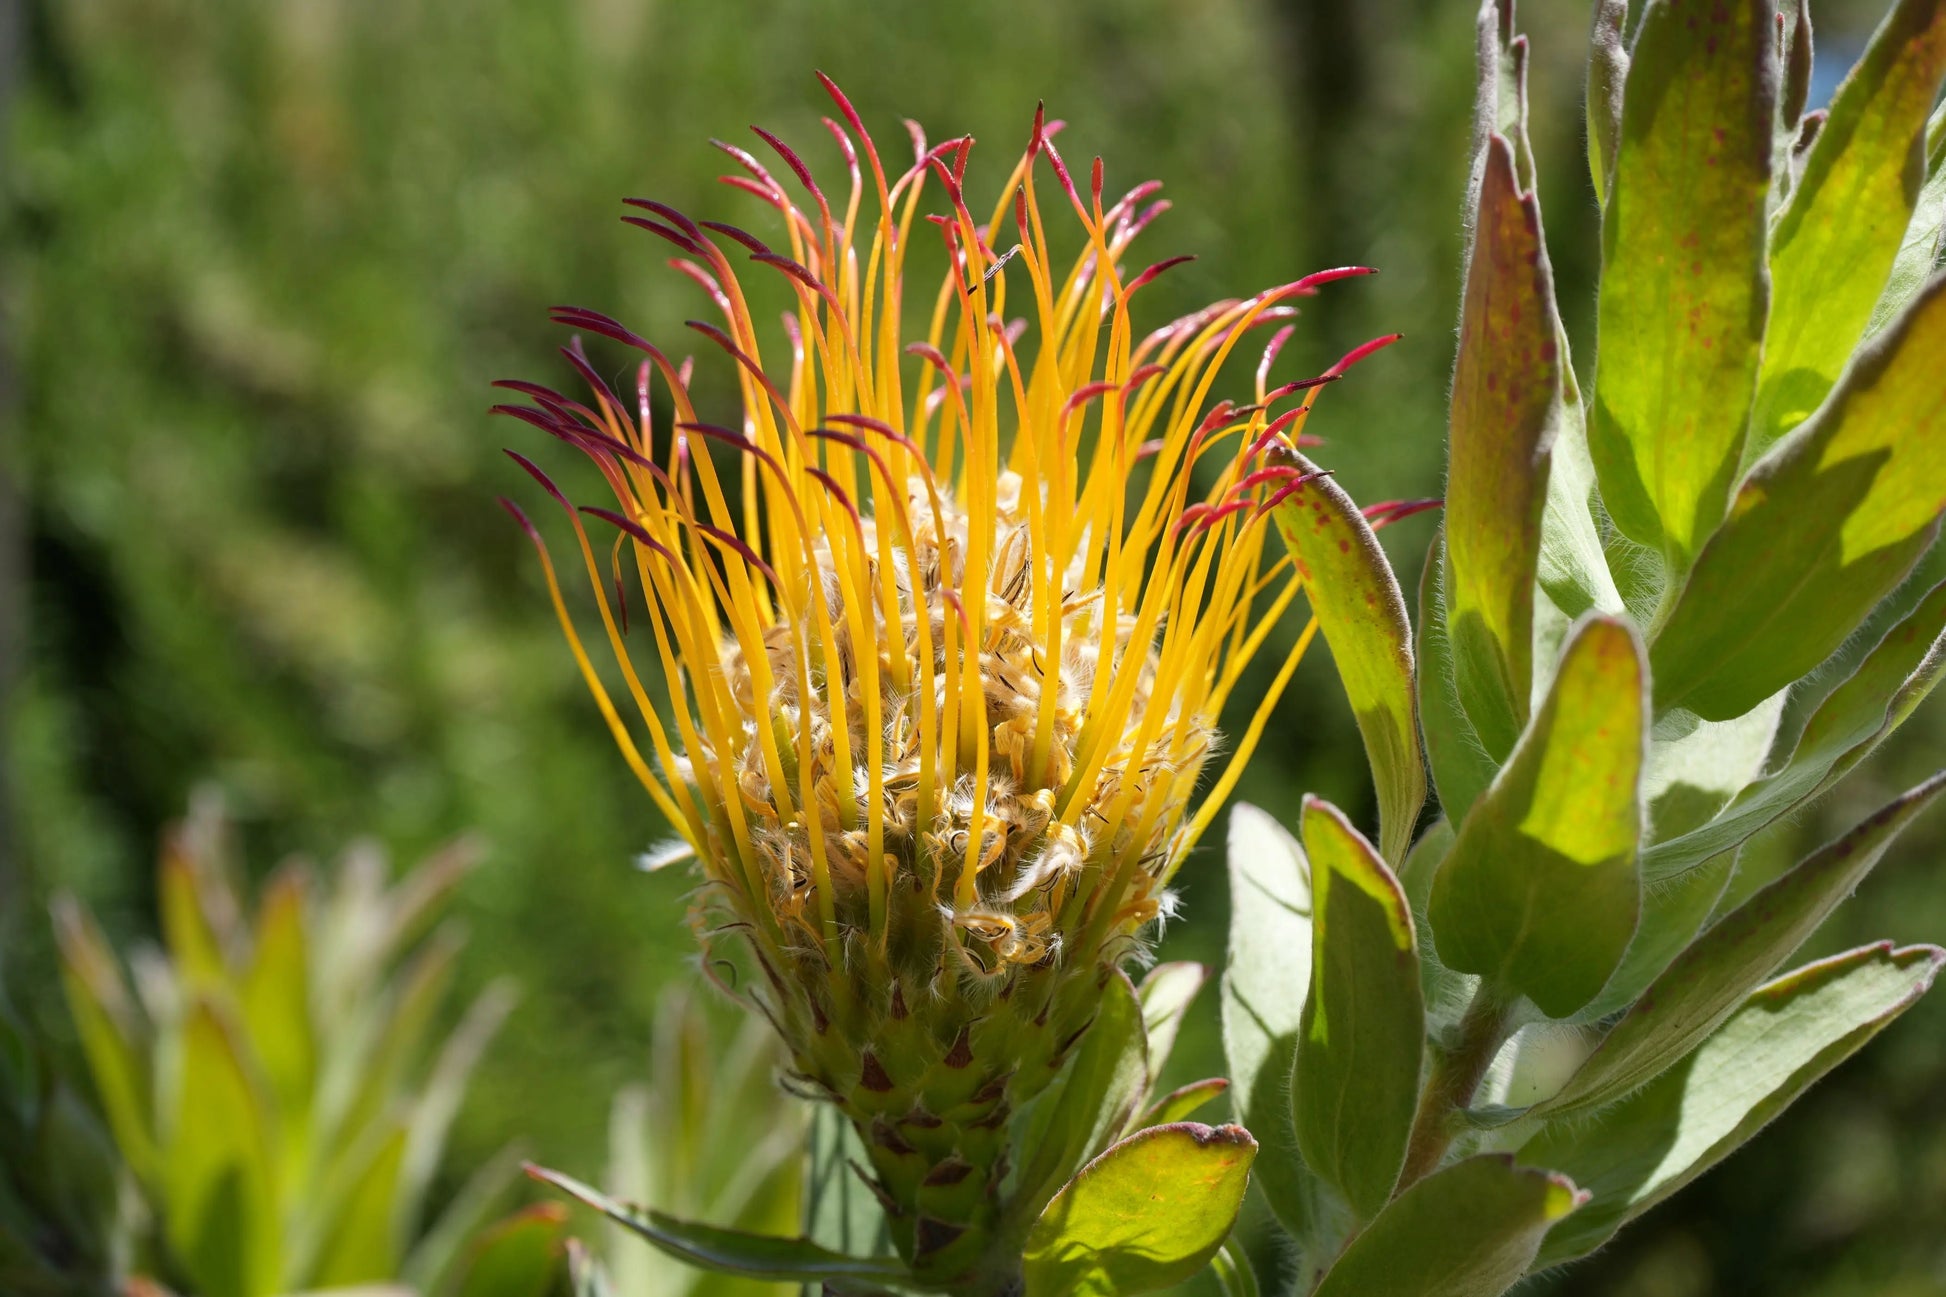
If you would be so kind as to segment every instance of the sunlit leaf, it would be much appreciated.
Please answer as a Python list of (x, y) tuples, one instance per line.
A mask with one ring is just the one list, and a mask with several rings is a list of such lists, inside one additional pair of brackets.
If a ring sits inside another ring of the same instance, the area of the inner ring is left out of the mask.
[(1205, 1267), (1227, 1236), (1239, 1210), (1257, 1143), (1239, 1126), (1212, 1127), (1182, 1123), (1143, 1130), (1105, 1151), (1081, 1170), (1044, 1209), (1028, 1235), (1024, 1254), (1028, 1297), (1105, 1297), (1158, 1291), (1189, 1278)]
[(1293, 1086), (1295, 1131), (1307, 1164), (1337, 1186), (1361, 1217), (1375, 1216), (1390, 1196), (1404, 1159), (1418, 1095), (1425, 1026), (1418, 955), (1411, 911), (1398, 881), (1363, 836), (1331, 804), (1307, 796), (1302, 821), (1303, 842), (1312, 868), (1312, 979), (1302, 1018)]
[(1934, 536), (1946, 493), (1946, 385), (1939, 381), (1938, 357), (1946, 353), (1946, 275), (1927, 285), (1901, 318), (1864, 346), (1819, 412), (1774, 446), (1740, 487), (1730, 519), (1705, 548), (1652, 650), (1658, 712), (1682, 705), (1712, 720), (1738, 716), (1811, 670), (1854, 631), (1874, 605), (1906, 576)]
[(316, 1046), (311, 1015), (308, 939), (305, 924), (306, 881), (300, 872), (286, 868), (271, 879), (261, 896), (252, 961), (240, 984), (243, 1017), (255, 1052), (290, 1134), (308, 1120), (316, 1069)]
[(1226, 1092), (1230, 1083), (1226, 1078), (1209, 1078), (1187, 1084), (1161, 1097), (1131, 1123), (1131, 1129), (1136, 1130), (1183, 1121)]
[(1441, 587), (1444, 565), (1442, 540), (1436, 538), (1422, 571), (1419, 590), (1420, 621), (1417, 630), (1417, 703), (1427, 756), (1442, 812), (1451, 819), (1461, 818), (1491, 782), (1498, 767), (1477, 735), (1454, 690), (1454, 668)]
[(1549, 1227), (1576, 1209), (1580, 1200), (1573, 1185), (1560, 1176), (1518, 1167), (1511, 1156), (1482, 1155), (1460, 1161), (1415, 1183), (1391, 1203), (1333, 1264), (1313, 1297), (1498, 1297), (1525, 1272)]
[(401, 1225), (396, 1207), (400, 1179), (407, 1148), (408, 1131), (402, 1124), (394, 1129), (372, 1150), (370, 1159), (351, 1184), (324, 1233), (312, 1282), (323, 1289), (392, 1278), (398, 1272)]
[(1608, 511), (1623, 532), (1684, 568), (1723, 515), (1736, 473), (1763, 339), (1768, 290), (1765, 254), (1775, 103), (1774, 0), (1649, 0), (1640, 23), (1624, 89), (1620, 137), (1604, 216), (1597, 378), (1589, 441)]
[(1564, 1017), (1598, 993), (1620, 960), (1635, 928), (1641, 897), (1635, 859), (1643, 819), (1638, 795), (1646, 740), (1646, 682), (1640, 644), (1627, 622), (1591, 616), (1573, 633), (1548, 696), (1504, 769), (1462, 822), (1457, 841), (1435, 875), (1428, 909), (1439, 959), (1449, 967), (1483, 976), (1530, 998), (1551, 1016)]
[[(1381, 849), (1388, 862), (1402, 861), (1426, 793), (1424, 766), (1420, 755), (1413, 676), (1412, 634), (1399, 585), (1368, 523), (1350, 497), (1328, 477), (1316, 478), (1293, 491), (1273, 514), (1301, 576), (1363, 737), (1378, 796)], [(1317, 468), (1292, 450), (1277, 455), (1306, 474)]]
[(1539, 1110), (1560, 1113), (1594, 1106), (1626, 1093), (1681, 1059), (1734, 1011), (1745, 995), (1786, 960), (1867, 875), (1905, 826), (1946, 790), (1945, 772), (1892, 802), (1764, 888), (1708, 930), (1674, 962), (1612, 1030), (1560, 1094)]
[(1443, 591), (1458, 696), (1488, 752), (1504, 759), (1526, 721), (1531, 687), (1534, 585), (1547, 491), (1549, 445), (1563, 417), (1560, 334), (1537, 197), (1521, 191), (1513, 145), (1503, 135), (1489, 137), (1475, 213), (1451, 399), (1445, 529), (1447, 574)]
[(1939, 0), (1898, 0), (1835, 97), (1771, 238), (1772, 303), (1747, 457), (1752, 458), (1817, 408), (1843, 368), (1874, 310), (1908, 227), (1922, 181), (1925, 123), (1946, 65), (1946, 4)]
[(1905, 234), (1867, 329), (1874, 333), (1898, 314), (1946, 259), (1946, 104), (1942, 104), (1930, 120), (1926, 133), (1927, 173)]

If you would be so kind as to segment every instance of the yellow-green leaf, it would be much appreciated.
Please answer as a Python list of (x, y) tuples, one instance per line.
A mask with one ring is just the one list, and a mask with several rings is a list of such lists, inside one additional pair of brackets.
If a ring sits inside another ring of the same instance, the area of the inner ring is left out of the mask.
[(1489, 753), (1504, 759), (1527, 719), (1532, 672), (1534, 589), (1547, 487), (1550, 443), (1563, 416), (1560, 334), (1537, 197), (1521, 190), (1513, 144), (1498, 134), (1489, 137), (1475, 212), (1449, 418), (1449, 464), (1445, 499), (1446, 579), (1444, 592), (1457, 695)]
[(187, 1007), (180, 1035), (181, 1070), (175, 1107), (161, 1142), (161, 1209), (170, 1245), (205, 1297), (268, 1297), (278, 1291), (282, 1264), (282, 1202), (277, 1177), (274, 1115), (262, 1079), (255, 1075), (234, 1027), (214, 1002), (198, 996)]
[(408, 1130), (402, 1125), (394, 1127), (371, 1151), (368, 1161), (348, 1187), (324, 1233), (311, 1286), (327, 1288), (373, 1282), (393, 1277), (398, 1272), (401, 1250), (401, 1214), (398, 1203), (401, 1173), (407, 1148)]
[(1739, 488), (1732, 515), (1705, 548), (1652, 649), (1658, 713), (1680, 706), (1717, 721), (1740, 715), (1809, 672), (1849, 636), (1876, 603), (1905, 577), (1933, 538), (1946, 496), (1946, 382), (1941, 382), (1940, 357), (1946, 354), (1946, 276), (1936, 276), (1901, 317), (1862, 349), (1819, 412), (1772, 448)]
[(305, 924), (306, 882), (300, 871), (282, 870), (267, 884), (260, 901), (253, 960), (243, 979), (241, 991), (243, 1015), (254, 1050), (287, 1125), (299, 1128), (308, 1118), (316, 1067), (316, 1049), (311, 1014), (308, 941)]
[(1419, 961), (1410, 907), (1399, 883), (1365, 838), (1330, 803), (1306, 796), (1302, 821), (1303, 842), (1312, 867), (1313, 893), (1311, 983), (1302, 1016), (1293, 1086), (1293, 1122), (1300, 1148), (1309, 1166), (1336, 1186), (1362, 1218), (1374, 1217), (1390, 1196), (1403, 1162), (1417, 1099), (1425, 1029)]
[(1511, 1155), (1482, 1155), (1460, 1161), (1413, 1184), (1391, 1203), (1333, 1264), (1313, 1297), (1498, 1297), (1525, 1273), (1548, 1228), (1575, 1210), (1582, 1198), (1564, 1177), (1516, 1166)]
[[(1419, 747), (1413, 675), (1412, 635), (1400, 587), (1368, 523), (1350, 497), (1327, 477), (1319, 477), (1295, 489), (1273, 514), (1300, 574), (1359, 726), (1378, 795), (1381, 849), (1388, 862), (1402, 861), (1427, 790)], [(1273, 456), (1307, 474), (1317, 469), (1294, 450), (1279, 449)]]
[(1775, 106), (1774, 0), (1650, 0), (1641, 20), (1623, 96), (1621, 133), (1603, 223), (1603, 268), (1598, 310), (1598, 364), (1590, 447), (1610, 514), (1625, 535), (1664, 553), (1680, 571), (1723, 516), (1740, 457), (1763, 339), (1768, 294), (1765, 249)]
[(1837, 92), (1771, 239), (1772, 306), (1746, 460), (1752, 459), (1816, 408), (1837, 378), (1865, 328), (1901, 246), (1923, 181), (1925, 123), (1946, 66), (1946, 0), (1898, 0)]
[(1639, 793), (1646, 739), (1646, 671), (1638, 638), (1627, 622), (1598, 616), (1583, 619), (1572, 633), (1547, 697), (1509, 761), (1460, 826), (1457, 840), (1434, 877), (1428, 912), (1439, 959), (1449, 967), (1486, 976), (1505, 990), (1527, 995), (1552, 1017), (1566, 1017), (1594, 997), (1617, 966), (1636, 926), (1641, 891), (1635, 862), (1643, 818)]
[(1146, 1129), (1115, 1145), (1080, 1170), (1042, 1212), (1029, 1233), (1024, 1253), (1027, 1297), (1107, 1297), (1157, 1291), (1191, 1278), (1207, 1264), (1226, 1238), (1240, 1208), (1257, 1143), (1238, 1126), (1211, 1127), (1182, 1123)]
[(568, 1212), (557, 1204), (547, 1203), (525, 1208), (493, 1226), (476, 1241), (463, 1263), (453, 1297), (544, 1297), (553, 1291), (562, 1272)]

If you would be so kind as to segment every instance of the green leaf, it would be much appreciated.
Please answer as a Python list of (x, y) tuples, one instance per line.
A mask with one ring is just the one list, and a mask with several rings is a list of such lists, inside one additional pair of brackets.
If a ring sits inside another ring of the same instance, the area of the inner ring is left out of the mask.
[(493, 1226), (471, 1248), (453, 1292), (453, 1297), (543, 1297), (554, 1289), (563, 1262), (567, 1213), (560, 1205), (549, 1203), (525, 1208)]
[(1884, 291), (1874, 309), (1867, 331), (1874, 333), (1898, 314), (1946, 259), (1946, 105), (1942, 105), (1933, 115), (1926, 131), (1927, 176), (1919, 194), (1903, 241), (1888, 276)]
[(1188, 961), (1177, 961), (1157, 965), (1147, 974), (1137, 992), (1146, 1042), (1146, 1078), (1143, 1097), (1153, 1088), (1169, 1058), (1183, 1019), (1208, 978), (1210, 970), (1202, 964)]
[(1549, 467), (1549, 448), (1563, 414), (1560, 334), (1537, 197), (1521, 190), (1513, 144), (1498, 134), (1489, 137), (1475, 212), (1449, 418), (1449, 463), (1445, 502), (1446, 611), (1458, 696), (1488, 752), (1502, 759), (1512, 748), (1527, 718), (1532, 675), (1533, 601)]
[(1226, 966), (1220, 985), (1223, 1041), (1232, 1084), (1232, 1109), (1263, 1145), (1255, 1175), (1274, 1211), (1292, 1233), (1301, 1237), (1317, 1223), (1316, 1182), (1298, 1151), (1292, 1121), (1289, 1083), (1293, 1072), (1302, 1011), (1311, 972), (1311, 893), (1309, 867), (1296, 840), (1264, 811), (1240, 801), (1230, 811), (1227, 858), (1230, 892), (1230, 930)]
[(1772, 305), (1746, 459), (1754, 459), (1782, 433), (1802, 422), (1828, 393), (1868, 323), (1907, 230), (1924, 174), (1924, 129), (1946, 62), (1946, 0), (1898, 0), (1837, 92), (1771, 239)]
[(1756, 991), (1688, 1058), (1624, 1101), (1589, 1117), (1578, 1116), (1547, 1125), (1520, 1149), (1522, 1163), (1557, 1168), (1593, 1194), (1589, 1204), (1550, 1233), (1535, 1264), (1539, 1267), (1574, 1259), (1601, 1245), (1620, 1227), (1712, 1166), (1756, 1132), (1827, 1071), (1862, 1046), (1929, 987), (1946, 953), (1932, 946), (1894, 950), (1885, 942), (1806, 966)]
[(1410, 1186), (1357, 1238), (1331, 1268), (1313, 1297), (1497, 1297), (1524, 1274), (1549, 1227), (1575, 1210), (1581, 1200), (1574, 1186), (1561, 1176), (1518, 1167), (1510, 1155), (1479, 1155), (1451, 1165)]
[(400, 1258), (402, 1225), (398, 1205), (401, 1171), (405, 1160), (408, 1132), (401, 1124), (380, 1141), (345, 1195), (325, 1233), (311, 1281), (314, 1286), (328, 1288), (384, 1280), (396, 1275)]
[(1078, 1168), (1120, 1136), (1142, 1101), (1149, 1075), (1142, 1009), (1131, 981), (1117, 968), (1102, 986), (1096, 1015), (1062, 1074), (1034, 1107), (1022, 1146), (1032, 1152), (1020, 1181), (1020, 1196), (1028, 1200), (1051, 1193)]
[(1441, 586), (1444, 566), (1442, 534), (1435, 539), (1421, 574), (1419, 593), (1420, 618), (1417, 635), (1418, 683), (1417, 701), (1427, 757), (1436, 786), (1442, 813), (1450, 819), (1461, 819), (1492, 780), (1498, 766), (1479, 739), (1454, 690), (1454, 671)]
[(1890, 629), (1845, 681), (1821, 702), (1806, 723), (1789, 759), (1779, 769), (1746, 787), (1719, 816), (1701, 828), (1650, 848), (1644, 855), (1644, 877), (1652, 886), (1671, 881), (1730, 851), (1782, 815), (1830, 787), (1874, 750), (1930, 692), (1946, 665), (1946, 581), (1933, 588), (1902, 621)]
[(1646, 736), (1646, 677), (1639, 640), (1627, 622), (1593, 615), (1573, 631), (1545, 702), (1499, 777), (1462, 823), (1457, 841), (1435, 875), (1428, 908), (1439, 959), (1449, 967), (1486, 976), (1506, 989), (1526, 995), (1552, 1017), (1565, 1017), (1594, 997), (1619, 963), (1635, 928), (1641, 899), (1635, 860), (1642, 820), (1639, 792)]
[(868, 1285), (897, 1284), (905, 1279), (904, 1265), (892, 1258), (859, 1258), (836, 1253), (806, 1239), (759, 1235), (676, 1219), (658, 1211), (619, 1202), (589, 1186), (560, 1173), (529, 1165), (528, 1174), (602, 1213), (672, 1255), (702, 1269), (775, 1281), (856, 1283)]
[(1208, 1078), (1180, 1087), (1159, 1099), (1131, 1123), (1131, 1129), (1137, 1130), (1183, 1121), (1229, 1089), (1229, 1080), (1222, 1078)]
[(1557, 1096), (1536, 1111), (1559, 1114), (1601, 1104), (1628, 1092), (1664, 1070), (1697, 1046), (1730, 1015), (1750, 990), (1779, 967), (1859, 884), (1906, 825), (1946, 789), (1945, 771), (1884, 807), (1768, 885), (1712, 927), (1661, 975)]
[(1946, 276), (1936, 277), (1900, 318), (1861, 350), (1822, 408), (1763, 457), (1739, 489), (1730, 519), (1706, 546), (1652, 649), (1658, 711), (1684, 706), (1711, 720), (1737, 717), (1810, 671), (1848, 637), (1874, 605), (1904, 578), (1932, 540), (1946, 495), (1946, 385), (1939, 382), (1939, 357), (1946, 353)]
[(1622, 532), (1684, 568), (1723, 515), (1738, 464), (1763, 339), (1767, 296), (1765, 245), (1775, 103), (1774, 0), (1651, 0), (1644, 13), (1627, 75), (1620, 137), (1604, 219), (1597, 378), (1590, 446), (1609, 512)]
[(1587, 141), (1591, 178), (1598, 203), (1605, 203), (1611, 171), (1622, 131), (1623, 89), (1630, 61), (1623, 33), (1628, 7), (1627, 0), (1597, 0), (1594, 18), (1586, 89)]
[(163, 939), (179, 976), (187, 988), (199, 989), (228, 984), (228, 970), (222, 947), (211, 923), (202, 894), (203, 883), (187, 830), (177, 830), (165, 842), (157, 876), (157, 902)]
[(71, 895), (57, 896), (52, 909), (60, 955), (63, 988), (107, 1122), (123, 1156), (140, 1180), (152, 1184), (161, 1171), (151, 1115), (152, 1093), (145, 1042), (137, 1040), (138, 1024), (124, 979), (104, 936), (87, 911)]
[(813, 1241), (835, 1252), (858, 1255), (885, 1255), (892, 1250), (883, 1207), (860, 1176), (853, 1171), (853, 1164), (865, 1165), (868, 1154), (852, 1125), (833, 1104), (814, 1104), (808, 1138), (808, 1163), (804, 1193), (804, 1230)]
[(169, 1244), (205, 1297), (265, 1297), (277, 1291), (282, 1263), (281, 1203), (275, 1163), (276, 1136), (264, 1084), (253, 1072), (233, 1026), (210, 1000), (199, 996), (187, 1007), (180, 1034), (181, 1065), (176, 1107), (161, 1148), (161, 1205)]
[(1211, 1259), (1210, 1269), (1225, 1297), (1261, 1297), (1261, 1288), (1245, 1251), (1232, 1240), (1226, 1242)]
[(1301, 827), (1313, 885), (1311, 986), (1303, 1011), (1294, 1078), (1293, 1120), (1298, 1144), (1309, 1166), (1337, 1186), (1361, 1218), (1374, 1217), (1389, 1199), (1402, 1166), (1417, 1100), (1425, 1026), (1418, 955), (1410, 908), (1400, 884), (1364, 837), (1330, 803), (1306, 796)]
[(260, 899), (253, 960), (241, 983), (242, 1010), (251, 1043), (287, 1127), (287, 1136), (305, 1128), (308, 1120), (316, 1069), (316, 1049), (311, 1018), (308, 940), (305, 925), (306, 879), (298, 870), (286, 868), (272, 877)]
[[(1297, 487), (1273, 513), (1333, 656), (1362, 736), (1378, 796), (1381, 848), (1390, 863), (1403, 859), (1427, 791), (1419, 748), (1413, 674), (1412, 634), (1399, 585), (1365, 518), (1347, 494), (1326, 476)], [(1272, 450), (1271, 456), (1308, 474), (1318, 470), (1294, 449)]]
[(448, 1293), (466, 1257), (467, 1245), (483, 1230), (517, 1176), (521, 1160), (516, 1147), (504, 1147), (460, 1184), (436, 1217), (415, 1242), (400, 1268), (400, 1276), (412, 1291), (429, 1294)]
[(1248, 1132), (1237, 1126), (1210, 1127), (1183, 1122), (1142, 1131), (1108, 1149), (1079, 1172), (1046, 1207), (1029, 1232), (1024, 1252), (1027, 1297), (1105, 1297), (1157, 1291), (1192, 1277), (1206, 1265), (1227, 1236), (1239, 1210), (1258, 1145)]

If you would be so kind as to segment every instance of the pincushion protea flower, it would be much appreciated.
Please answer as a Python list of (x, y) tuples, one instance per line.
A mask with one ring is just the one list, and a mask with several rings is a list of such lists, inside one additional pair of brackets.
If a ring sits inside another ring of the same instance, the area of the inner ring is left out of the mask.
[[(556, 309), (556, 320), (640, 351), (637, 389), (625, 403), (571, 343), (565, 354), (593, 391), (585, 404), (528, 383), (505, 383), (533, 404), (500, 407), (587, 453), (614, 488), (615, 506), (574, 508), (537, 466), (509, 451), (567, 510), (647, 751), (589, 658), (534, 527), (557, 613), (594, 697), (633, 771), (703, 867), (705, 947), (739, 941), (754, 972), (740, 987), (784, 1036), (801, 1087), (838, 1105), (862, 1135), (898, 1249), (920, 1281), (978, 1292), (1058, 1183), (1024, 1185), (1009, 1152), (1009, 1122), (1046, 1088), (1090, 1025), (1102, 987), (1171, 903), (1166, 887), (1223, 802), (1316, 625), (1297, 638), (1213, 789), (1190, 814), (1226, 702), (1300, 586), (1286, 555), (1266, 552), (1266, 510), (1305, 478), (1279, 451), (1298, 438), (1318, 388), (1383, 338), (1316, 378), (1269, 386), (1287, 324), (1263, 347), (1250, 403), (1209, 399), (1220, 371), (1251, 330), (1293, 316), (1292, 301), (1362, 269), (1331, 270), (1136, 333), (1135, 297), (1181, 257), (1126, 273), (1131, 242), (1167, 206), (1148, 183), (1105, 205), (1099, 158), (1085, 189), (1075, 183), (1041, 114), (987, 221), (975, 219), (964, 188), (971, 138), (930, 146), (910, 123), (916, 160), (892, 178), (849, 101), (825, 78), (842, 120), (824, 120), (849, 170), (850, 192), (835, 206), (795, 151), (761, 130), (805, 196), (801, 199), (746, 150), (722, 145), (744, 173), (725, 178), (782, 217), (783, 251), (742, 230), (637, 199), (627, 220), (675, 245), (673, 266), (704, 289), (724, 321), (689, 326), (731, 359), (742, 391), (741, 426), (715, 425), (691, 402), (689, 365), (592, 310)], [(761, 339), (732, 256), (779, 275), (797, 298), (781, 332), (787, 363)], [(905, 333), (907, 254), (929, 242), (944, 249), (944, 272), (917, 339)], [(672, 699), (658, 710), (629, 654), (625, 569), (645, 592), (646, 638)], [(1036, 192), (1043, 163), (1082, 233), (1079, 255), (1057, 267)], [(582, 517), (621, 529), (606, 567)], [(659, 382), (674, 410), (672, 426), (654, 425), (651, 392)]]

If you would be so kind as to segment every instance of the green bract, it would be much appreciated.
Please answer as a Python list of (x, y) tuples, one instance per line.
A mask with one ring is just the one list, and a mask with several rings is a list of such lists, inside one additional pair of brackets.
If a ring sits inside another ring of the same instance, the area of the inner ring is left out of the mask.
[[(1584, 395), (1555, 304), (1526, 125), (1526, 40), (1515, 32), (1512, 0), (1488, 0), (1480, 15), (1480, 73), (1443, 538), (1433, 546), (1410, 642), (1370, 530), (1334, 487), (1310, 486), (1281, 506), (1280, 524), (1300, 570), (1362, 564), (1363, 584), (1330, 581), (1312, 600), (1366, 737), (1379, 795), (1383, 858), (1331, 807), (1306, 803), (1301, 847), (1260, 811), (1238, 807), (1230, 841), (1234, 911), (1223, 1013), (1239, 1115), (1263, 1141), (1256, 1177), (1304, 1255), (1298, 1291), (1400, 1297), (1491, 1297), (1538, 1269), (1577, 1258), (1722, 1158), (1911, 1004), (1932, 983), (1946, 950), (1879, 944), (1778, 973), (1946, 783), (1936, 775), (1736, 905), (1722, 902), (1742, 844), (1852, 770), (1927, 696), (1946, 661), (1946, 594), (1938, 536), (1946, 483), (1946, 111), (1932, 109), (1946, 68), (1946, 0), (1899, 0), (1826, 112), (1805, 113), (1812, 32), (1802, 5), (1764, 0), (1599, 0), (1588, 74), (1588, 152), (1603, 222), (1597, 365)], [(1400, 837), (1420, 756), (1382, 718), (1415, 718), (1442, 812), (1408, 854)]]

